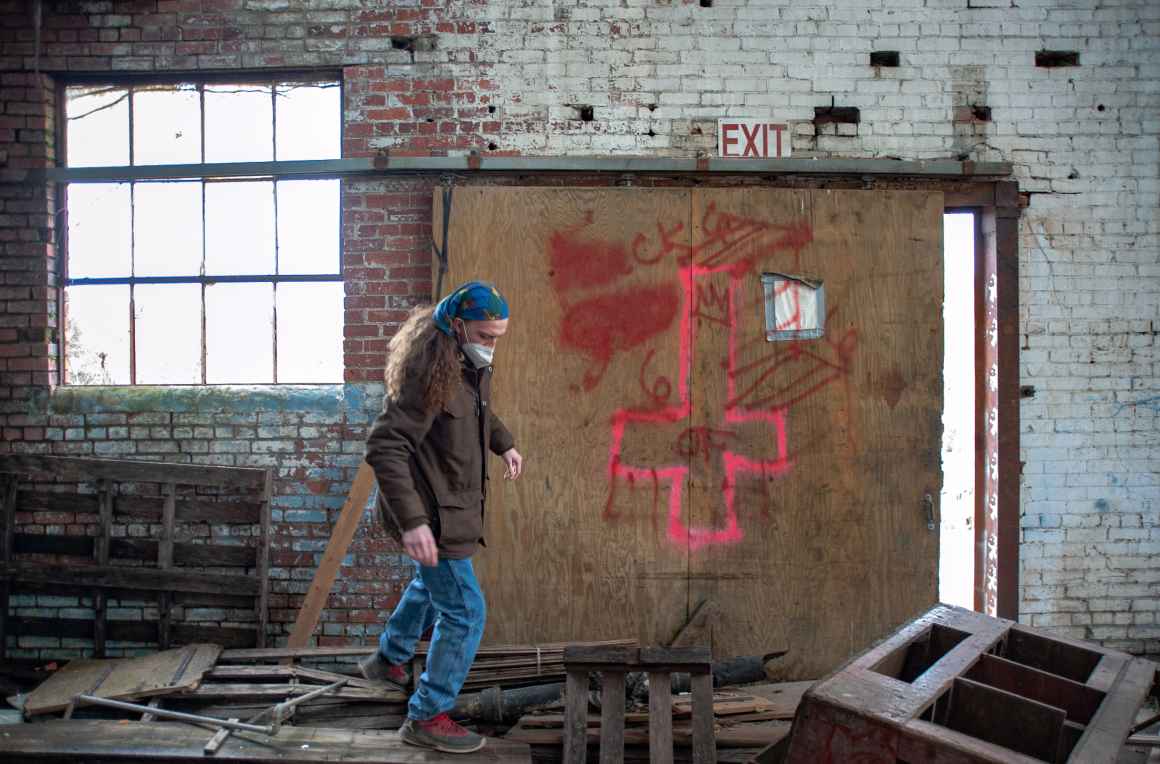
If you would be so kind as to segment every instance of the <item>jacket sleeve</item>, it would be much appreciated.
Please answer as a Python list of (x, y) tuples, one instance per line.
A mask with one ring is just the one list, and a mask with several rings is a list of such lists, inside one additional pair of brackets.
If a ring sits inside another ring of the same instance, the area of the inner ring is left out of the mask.
[(491, 451), (497, 455), (501, 455), (515, 446), (515, 444), (513, 436), (500, 419), (500, 418), (488, 407), (490, 434), (490, 441), (489, 446)]
[(429, 523), (426, 507), (415, 485), (410, 468), (410, 459), (431, 428), (436, 412), (426, 413), (417, 389), (406, 389), (398, 401), (385, 396), (383, 410), (374, 423), (366, 445), (365, 461), (373, 468), (379, 489), (394, 520), (404, 532)]

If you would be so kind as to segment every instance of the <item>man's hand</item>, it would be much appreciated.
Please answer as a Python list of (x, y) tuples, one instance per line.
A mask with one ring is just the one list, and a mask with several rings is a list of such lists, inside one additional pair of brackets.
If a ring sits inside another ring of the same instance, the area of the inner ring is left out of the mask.
[(429, 525), (423, 525), (403, 533), (402, 539), (405, 552), (413, 559), (420, 564), (427, 567), (434, 567), (438, 565), (438, 549)]
[(504, 475), (505, 479), (514, 480), (518, 478), (522, 473), (523, 458), (515, 448), (512, 448), (502, 454), (502, 458), (506, 466), (505, 474)]

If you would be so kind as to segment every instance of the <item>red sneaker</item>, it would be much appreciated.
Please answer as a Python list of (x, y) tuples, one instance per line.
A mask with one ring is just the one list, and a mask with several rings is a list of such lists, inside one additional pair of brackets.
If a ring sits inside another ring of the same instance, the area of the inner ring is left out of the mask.
[(408, 718), (400, 730), (400, 736), (403, 741), (412, 745), (454, 754), (470, 753), (481, 749), (487, 743), (485, 738), (467, 729), (453, 721), (448, 714), (444, 713), (429, 720), (415, 720)]
[(389, 663), (377, 650), (375, 653), (359, 661), (359, 668), (364, 678), (369, 680), (383, 682), (404, 693), (408, 692), (408, 687), (411, 681), (411, 673), (408, 667)]

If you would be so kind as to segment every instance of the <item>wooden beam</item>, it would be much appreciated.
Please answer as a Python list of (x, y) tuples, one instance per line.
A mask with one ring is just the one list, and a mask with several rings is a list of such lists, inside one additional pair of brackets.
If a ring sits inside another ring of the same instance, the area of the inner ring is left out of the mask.
[(256, 569), (259, 588), (255, 606), (257, 611), (258, 623), (255, 647), (260, 648), (266, 647), (269, 615), (269, 559), (272, 499), (273, 495), (273, 470), (266, 470), (259, 517), (260, 533), (258, 540)]
[(624, 760), (625, 701), (625, 671), (607, 670), (602, 673), (601, 721), (600, 764), (621, 764)]
[[(176, 520), (180, 523), (200, 522), (221, 523), (260, 523), (262, 503), (258, 501), (242, 500), (216, 500), (179, 497), (176, 504)], [(94, 514), (99, 511), (99, 500), (95, 495), (53, 492), (23, 489), (19, 491), (17, 498), (17, 511), (49, 511)], [(114, 514), (149, 520), (159, 521), (162, 515), (165, 496), (123, 496), (114, 497)]]
[(173, 482), (185, 485), (205, 485), (260, 490), (263, 484), (265, 469), (183, 464), (161, 462), (36, 455), (0, 455), (0, 472), (21, 473), (44, 473), (60, 478), (76, 480), (108, 480), (122, 482)]
[[(106, 478), (98, 481), (99, 511), (99, 519), (98, 534), (94, 541), (94, 559), (98, 567), (105, 568), (109, 564), (112, 517), (112, 487)], [(105, 656), (107, 633), (107, 593), (98, 587), (93, 593), (94, 605), (94, 626), (93, 630), (94, 656), (99, 658)], [(85, 576), (81, 579), (93, 582)]]
[(650, 764), (673, 764), (674, 756), (673, 741), (671, 676), (666, 670), (659, 672), (649, 672), (648, 678), (649, 686), (649, 754)]
[(69, 586), (85, 586), (104, 590), (110, 589), (199, 592), (207, 593), (256, 594), (258, 584), (256, 580), (248, 576), (209, 574), (173, 570), (165, 572), (154, 569), (107, 566), (86, 566), (74, 568), (63, 568), (59, 566), (11, 562), (0, 568), (0, 575), (14, 581), (23, 581), (42, 584), (59, 584)]
[[(157, 569), (165, 571), (171, 569), (174, 563), (174, 542), (176, 514), (176, 484), (171, 482), (164, 485), (164, 498), (161, 535), (157, 545)], [(171, 646), (172, 596), (169, 592), (165, 591), (159, 595), (158, 602), (159, 613), (158, 634), (159, 645), (163, 651)]]
[[(11, 559), (14, 549), (15, 506), (18, 489), (17, 479), (13, 476), (4, 476), (0, 483), (0, 562), (7, 564)], [(7, 639), (10, 628), (8, 612), (11, 589), (10, 579), (4, 578), (0, 583), (0, 659), (6, 658)]]
[(329, 543), (305, 597), (287, 644), (291, 648), (307, 646), (322, 611), (325, 606), (344, 557), (361, 522), (366, 504), (376, 483), (373, 469), (365, 462), (360, 465), (338, 519), (332, 530)]

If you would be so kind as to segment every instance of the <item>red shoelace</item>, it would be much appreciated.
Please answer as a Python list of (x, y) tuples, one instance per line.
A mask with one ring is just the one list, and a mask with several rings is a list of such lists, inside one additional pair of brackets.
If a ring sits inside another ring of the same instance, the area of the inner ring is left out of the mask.
[(437, 734), (453, 736), (462, 736), (466, 734), (466, 730), (461, 726), (452, 720), (446, 712), (428, 720), (419, 723), (426, 729)]

